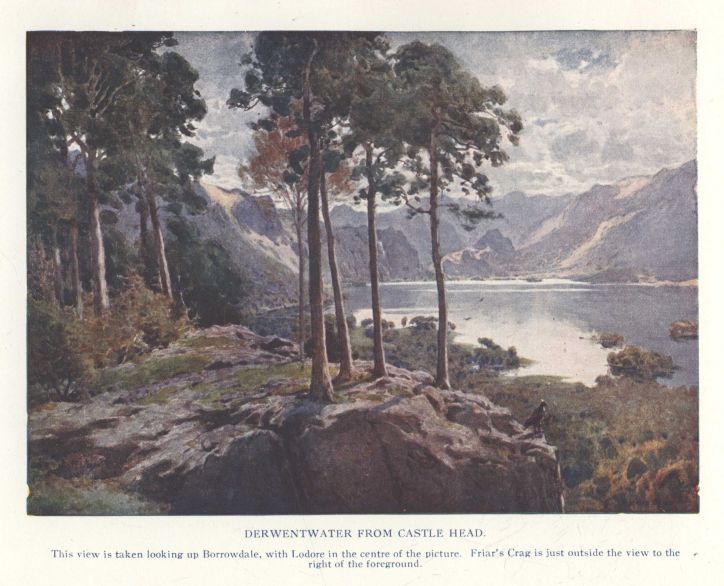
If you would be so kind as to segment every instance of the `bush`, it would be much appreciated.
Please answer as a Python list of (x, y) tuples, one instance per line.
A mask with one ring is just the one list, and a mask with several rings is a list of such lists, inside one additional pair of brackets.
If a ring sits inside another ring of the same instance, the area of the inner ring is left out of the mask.
[[(338, 336), (336, 326), (336, 319), (334, 315), (329, 314), (325, 314), (324, 318), (325, 330), (325, 344), (327, 353), (327, 357), (330, 362), (339, 362), (341, 354)], [(312, 340), (310, 336), (305, 342), (304, 347), (305, 354), (308, 358), (312, 356)]]
[(437, 329), (437, 318), (430, 316), (414, 316), (410, 321), (410, 326), (416, 330), (433, 330)]
[(32, 404), (53, 399), (68, 399), (78, 394), (92, 374), (92, 362), (81, 352), (74, 335), (77, 319), (73, 313), (63, 311), (53, 304), (31, 298), (28, 302), (28, 400)]
[(128, 284), (121, 294), (113, 300), (111, 310), (103, 316), (92, 316), (81, 322), (76, 322), (75, 335), (82, 354), (89, 357), (96, 368), (116, 365), (148, 352), (154, 348), (165, 347), (180, 336), (190, 325), (185, 317), (174, 318), (172, 304), (166, 297), (147, 288), (139, 275), (132, 275), (128, 280)]
[(676, 368), (671, 357), (654, 352), (647, 351), (635, 346), (626, 346), (622, 351), (609, 353), (607, 360), (611, 374), (615, 376), (626, 376), (643, 380), (653, 380), (659, 377), (671, 377)]
[(616, 347), (620, 347), (624, 343), (624, 338), (622, 335), (614, 333), (601, 333), (592, 337), (593, 339), (599, 343), (602, 347), (607, 349)]
[(504, 370), (518, 368), (520, 365), (520, 359), (517, 353), (517, 349), (512, 346), (505, 350), (489, 338), (482, 337), (477, 339), (481, 347), (476, 349), (473, 355), (469, 358), (468, 363), (472, 365), (474, 371), (487, 370)]
[(102, 316), (89, 315), (81, 321), (72, 309), (59, 307), (57, 303), (28, 299), (28, 372), (29, 402), (33, 404), (53, 399), (70, 400), (79, 398), (89, 387), (95, 376), (94, 368), (115, 366), (158, 347), (164, 347), (181, 336), (189, 325), (187, 318), (174, 318), (172, 304), (165, 296), (153, 292), (146, 287), (141, 277), (132, 274), (125, 289), (112, 300), (111, 309)]

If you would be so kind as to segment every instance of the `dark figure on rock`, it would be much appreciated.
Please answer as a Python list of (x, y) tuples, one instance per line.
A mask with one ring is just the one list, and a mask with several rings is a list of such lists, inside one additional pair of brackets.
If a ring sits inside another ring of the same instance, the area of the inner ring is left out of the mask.
[(545, 400), (541, 400), (540, 404), (530, 416), (526, 420), (524, 424), (525, 428), (533, 427), (535, 433), (542, 433), (542, 422), (545, 416), (547, 404)]

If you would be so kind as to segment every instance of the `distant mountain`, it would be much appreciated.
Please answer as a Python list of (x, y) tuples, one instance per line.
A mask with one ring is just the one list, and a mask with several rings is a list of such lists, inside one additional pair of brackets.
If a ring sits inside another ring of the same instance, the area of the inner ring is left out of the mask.
[[(183, 214), (184, 218), (197, 228), (201, 237), (213, 241), (226, 251), (236, 273), (240, 275), (249, 288), (248, 309), (280, 306), (296, 299), (296, 282), (297, 254), (284, 221), (284, 216), (280, 214), (269, 196), (255, 196), (240, 190), (227, 190), (205, 183), (196, 183), (195, 192), (206, 204), (206, 210), (197, 214)], [(116, 227), (131, 243), (139, 238), (139, 217), (132, 204), (124, 207), (118, 214)], [(167, 206), (161, 204), (161, 216), (165, 228), (167, 219), (172, 215)], [(166, 230), (166, 239), (172, 238)]]
[[(597, 185), (582, 194), (552, 197), (514, 192), (494, 200), (492, 208), (504, 217), (485, 221), (469, 232), (444, 208), (441, 214), (441, 240), (445, 271), (449, 278), (526, 277), (558, 276), (602, 282), (650, 279), (683, 281), (697, 278), (697, 234), (696, 163), (692, 161), (674, 169), (665, 169), (652, 176), (631, 178), (607, 185)], [(257, 196), (237, 189), (228, 190), (201, 182), (195, 186), (197, 195), (208, 204), (205, 212), (185, 217), (197, 227), (203, 238), (213, 240), (226, 250), (237, 271), (254, 290), (249, 301), (256, 307), (273, 307), (296, 300), (297, 250), (289, 212), (267, 196)], [(431, 279), (432, 275), (428, 217), (423, 215), (410, 218), (404, 206), (378, 213), (378, 247), (380, 275), (382, 281)], [(368, 255), (366, 213), (363, 207), (344, 204), (335, 206), (331, 212), (336, 238), (340, 272), (347, 283), (368, 281)], [(129, 204), (120, 213), (116, 227), (130, 239), (138, 239), (138, 215)], [(172, 213), (162, 206), (162, 214), (167, 217)]]
[(527, 272), (550, 272), (558, 275), (593, 278), (602, 273), (619, 274), (627, 281), (634, 277), (681, 281), (697, 278), (697, 231), (696, 164), (692, 161), (674, 169), (664, 169), (652, 177), (635, 177), (610, 185), (596, 185), (590, 190), (573, 198), (561, 212), (549, 218), (529, 233), (518, 250), (518, 269)]
[[(560, 276), (599, 280), (626, 280), (653, 279), (681, 281), (697, 278), (697, 236), (696, 163), (691, 161), (675, 169), (665, 169), (652, 176), (633, 177), (608, 185), (597, 185), (583, 193), (554, 197), (513, 192), (493, 200), (493, 208), (502, 218), (483, 222), (473, 230), (465, 231), (453, 216), (443, 209), (441, 216), (441, 241), (446, 273), (452, 278), (503, 276)], [(405, 206), (378, 214), (379, 228), (392, 227), (401, 232), (416, 251), (426, 273), (430, 274), (429, 225), (425, 215), (409, 219)], [(338, 205), (331, 213), (336, 228), (366, 226), (366, 214), (348, 205)], [(398, 279), (406, 278), (391, 270), (387, 278)]]

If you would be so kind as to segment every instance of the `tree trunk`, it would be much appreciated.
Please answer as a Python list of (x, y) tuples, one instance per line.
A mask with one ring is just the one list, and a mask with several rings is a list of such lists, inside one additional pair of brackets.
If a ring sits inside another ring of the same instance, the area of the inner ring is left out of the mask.
[(311, 54), (306, 65), (303, 83), (303, 115), (310, 148), (308, 180), (308, 201), (307, 220), (309, 259), (309, 298), (312, 345), (312, 372), (310, 386), (310, 396), (317, 401), (334, 402), (334, 393), (329, 373), (324, 323), (322, 263), (319, 205), (319, 179), (321, 168), (320, 146), (316, 130), (312, 122), (310, 78), (311, 64), (316, 52), (316, 48)]
[(63, 275), (60, 247), (58, 241), (58, 230), (55, 225), (52, 230), (52, 259), (54, 288), (55, 298), (60, 306), (64, 306)]
[(430, 218), (432, 257), (436, 280), (438, 301), (437, 365), (435, 383), (438, 388), (449, 389), (447, 332), (448, 324), (445, 284), (445, 278), (442, 265), (439, 231), (438, 202), (438, 164), (437, 141), (437, 127), (435, 127), (431, 135), (430, 150)]
[(147, 272), (149, 260), (148, 257), (149, 244), (148, 225), (148, 206), (144, 197), (140, 196), (137, 203), (137, 208), (139, 213), (140, 249), (140, 255), (141, 264), (146, 272)]
[(376, 219), (376, 187), (372, 165), (372, 147), (366, 147), (366, 171), (368, 183), (367, 205), (369, 263), (371, 291), (371, 301), (373, 320), (373, 354), (374, 358), (373, 375), (376, 378), (387, 376), (387, 372), (383, 342), (381, 307), (379, 295), (379, 278), (377, 248)]
[(146, 188), (146, 193), (148, 208), (154, 235), (154, 245), (157, 261), (159, 271), (161, 288), (164, 295), (172, 300), (173, 296), (169, 269), (165, 251), (165, 246), (162, 229), (158, 213), (157, 203), (154, 195), (150, 188)]
[(298, 268), (299, 272), (298, 281), (298, 330), (299, 352), (299, 359), (302, 363), (305, 357), (304, 344), (306, 336), (305, 329), (305, 310), (304, 291), (305, 285), (304, 281), (305, 261), (305, 256), (302, 232), (302, 219), (301, 215), (303, 211), (297, 200), (297, 206), (295, 212), (295, 224), (298, 248)]
[(95, 165), (94, 156), (86, 158), (86, 175), (89, 200), (89, 213), (91, 260), (92, 283), (94, 311), (98, 317), (107, 311), (110, 306), (107, 288), (105, 258), (102, 230), (100, 219), (100, 208), (97, 197), (97, 188), (94, 165)]
[(337, 335), (340, 354), (340, 369), (335, 381), (340, 382), (346, 382), (352, 379), (353, 373), (352, 352), (345, 312), (343, 298), (336, 258), (335, 241), (330, 216), (326, 185), (325, 173), (322, 168), (320, 175), (320, 191), (322, 207), (322, 211), (327, 239), (328, 258), (333, 289)]
[(83, 319), (83, 310), (82, 285), (80, 275), (80, 269), (78, 253), (78, 227), (77, 222), (74, 218), (70, 223), (69, 236), (71, 270), (71, 282), (73, 295), (74, 305), (79, 318)]

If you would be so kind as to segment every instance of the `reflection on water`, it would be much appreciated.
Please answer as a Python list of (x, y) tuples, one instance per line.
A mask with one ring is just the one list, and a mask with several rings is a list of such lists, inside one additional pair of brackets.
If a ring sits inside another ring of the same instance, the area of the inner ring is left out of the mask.
[[(450, 320), (456, 324), (457, 341), (476, 344), (479, 337), (489, 337), (504, 347), (515, 346), (520, 355), (535, 361), (532, 365), (520, 370), (520, 374), (558, 375), (591, 385), (597, 376), (607, 372), (606, 358), (608, 351), (590, 339), (595, 332), (615, 332), (624, 336), (627, 343), (672, 356), (678, 368), (672, 379), (659, 379), (672, 386), (698, 384), (698, 341), (674, 341), (669, 336), (669, 323), (681, 319), (697, 320), (697, 289), (692, 287), (649, 286), (632, 284), (597, 285), (560, 280), (549, 280), (539, 283), (509, 280), (485, 282), (451, 282), (447, 284)], [(380, 291), (384, 317), (399, 323), (402, 317), (410, 318), (416, 315), (437, 315), (435, 283), (382, 283)], [(368, 286), (347, 288), (348, 309), (360, 320), (371, 316)]]

